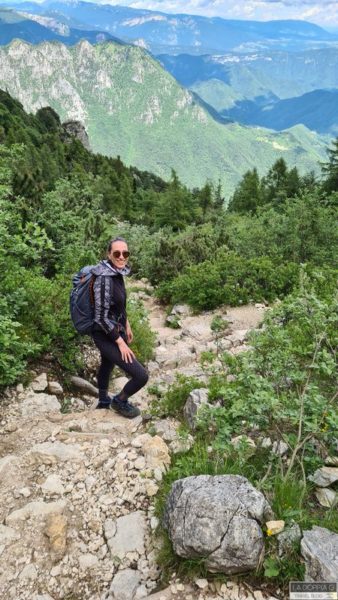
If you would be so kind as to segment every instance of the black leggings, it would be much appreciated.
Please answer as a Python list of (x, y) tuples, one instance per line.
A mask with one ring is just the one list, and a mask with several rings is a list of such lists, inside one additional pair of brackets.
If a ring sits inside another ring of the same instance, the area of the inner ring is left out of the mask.
[(120, 351), (116, 342), (115, 342), (102, 331), (94, 331), (92, 334), (93, 341), (101, 353), (101, 363), (97, 373), (98, 390), (108, 390), (110, 375), (115, 365), (121, 368), (125, 373), (131, 377), (122, 390), (123, 397), (130, 397), (143, 387), (147, 383), (149, 376), (143, 365), (134, 358), (132, 362), (127, 362), (122, 359)]

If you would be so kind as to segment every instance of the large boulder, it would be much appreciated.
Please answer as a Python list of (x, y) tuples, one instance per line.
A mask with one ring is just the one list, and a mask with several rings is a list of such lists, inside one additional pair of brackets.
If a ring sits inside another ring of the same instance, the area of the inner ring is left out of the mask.
[(305, 572), (305, 581), (312, 582), (320, 581), (333, 582), (337, 582), (338, 566), (338, 534), (335, 533), (325, 528), (314, 526), (312, 530), (304, 531), (301, 543), (301, 553), (305, 560), (306, 571)]
[(179, 556), (189, 558), (205, 558), (206, 567), (212, 572), (222, 572), (226, 574), (242, 573), (256, 568), (264, 554), (264, 538), (261, 525), (274, 516), (263, 494), (254, 488), (246, 478), (236, 475), (211, 476), (202, 475), (184, 478), (174, 482), (167, 499), (164, 517), (164, 525), (168, 531), (174, 550)]

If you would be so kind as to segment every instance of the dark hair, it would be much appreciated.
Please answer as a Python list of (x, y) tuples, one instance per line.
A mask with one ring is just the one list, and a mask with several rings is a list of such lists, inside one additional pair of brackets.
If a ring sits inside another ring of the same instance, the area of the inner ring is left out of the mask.
[(127, 245), (127, 241), (122, 237), (114, 237), (116, 238), (111, 239), (107, 247), (107, 252), (110, 252), (112, 248), (113, 243), (117, 241), (121, 241), (126, 243)]

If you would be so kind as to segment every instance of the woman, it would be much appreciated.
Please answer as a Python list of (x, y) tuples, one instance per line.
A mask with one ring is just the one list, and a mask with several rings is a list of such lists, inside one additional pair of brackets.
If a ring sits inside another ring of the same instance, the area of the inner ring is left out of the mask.
[[(139, 363), (129, 345), (132, 341), (133, 335), (126, 313), (126, 293), (123, 276), (130, 274), (130, 268), (127, 264), (129, 253), (126, 241), (121, 236), (109, 241), (107, 252), (107, 260), (103, 260), (93, 271), (96, 278), (93, 286), (95, 305), (94, 325), (92, 331), (92, 337), (101, 354), (101, 362), (97, 375), (97, 379), (99, 391), (99, 402), (96, 408), (111, 408), (127, 418), (134, 418), (140, 414), (140, 410), (127, 400), (148, 382), (148, 374), (144, 367)], [(131, 377), (122, 390), (112, 398), (108, 394), (108, 390), (110, 375), (115, 364), (122, 369)]]

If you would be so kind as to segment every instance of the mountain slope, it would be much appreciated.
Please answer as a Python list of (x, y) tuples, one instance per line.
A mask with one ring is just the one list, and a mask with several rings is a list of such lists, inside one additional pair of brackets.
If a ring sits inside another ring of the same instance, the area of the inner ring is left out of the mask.
[(230, 20), (183, 14), (167, 14), (163, 12), (140, 9), (117, 5), (97, 4), (80, 1), (66, 2), (49, 0), (38, 4), (27, 2), (12, 5), (31, 12), (53, 16), (60, 15), (67, 17), (71, 26), (72, 20), (81, 21), (88, 29), (97, 28), (103, 29), (127, 41), (141, 39), (152, 52), (166, 52), (175, 53), (185, 51), (196, 54), (231, 51), (253, 51), (273, 49), (280, 50), (299, 50), (304, 48), (325, 46), (338, 41), (338, 35), (329, 33), (317, 25), (308, 22), (291, 20), (285, 21), (269, 21), (265, 22), (238, 20)]
[(331, 133), (336, 136), (338, 132), (338, 90), (317, 90), (298, 97), (284, 100), (261, 107), (254, 103), (246, 101), (238, 103), (232, 109), (222, 112), (222, 115), (239, 122), (251, 125), (257, 125), (277, 130), (281, 130), (286, 129), (295, 125), (301, 123), (310, 129), (322, 133)]
[(222, 124), (214, 120), (194, 99), (191, 93), (182, 87), (152, 58), (140, 48), (107, 43), (92, 46), (84, 40), (75, 46), (67, 46), (54, 42), (32, 46), (22, 41), (16, 41), (0, 49), (0, 86), (22, 102), (27, 110), (34, 111), (42, 106), (51, 105), (63, 119), (73, 118), (82, 120), (85, 124), (93, 150), (112, 156), (120, 155), (124, 162), (155, 173), (163, 177), (169, 177), (171, 168), (175, 168), (183, 181), (190, 185), (202, 185), (207, 177), (215, 181), (220, 177), (226, 192), (230, 192), (246, 170), (256, 165), (263, 172), (281, 155), (292, 165), (297, 164), (301, 171), (316, 168), (318, 161), (323, 159), (326, 147), (323, 141), (304, 128), (276, 134), (269, 131), (232, 124)]
[(157, 57), (165, 68), (184, 86), (188, 86), (218, 111), (231, 108), (237, 100), (282, 99), (298, 96), (319, 89), (328, 88), (338, 88), (338, 47), (293, 53), (283, 52), (264, 52), (252, 54), (237, 54), (194, 56), (184, 54), (176, 56), (170, 55), (161, 55)]

